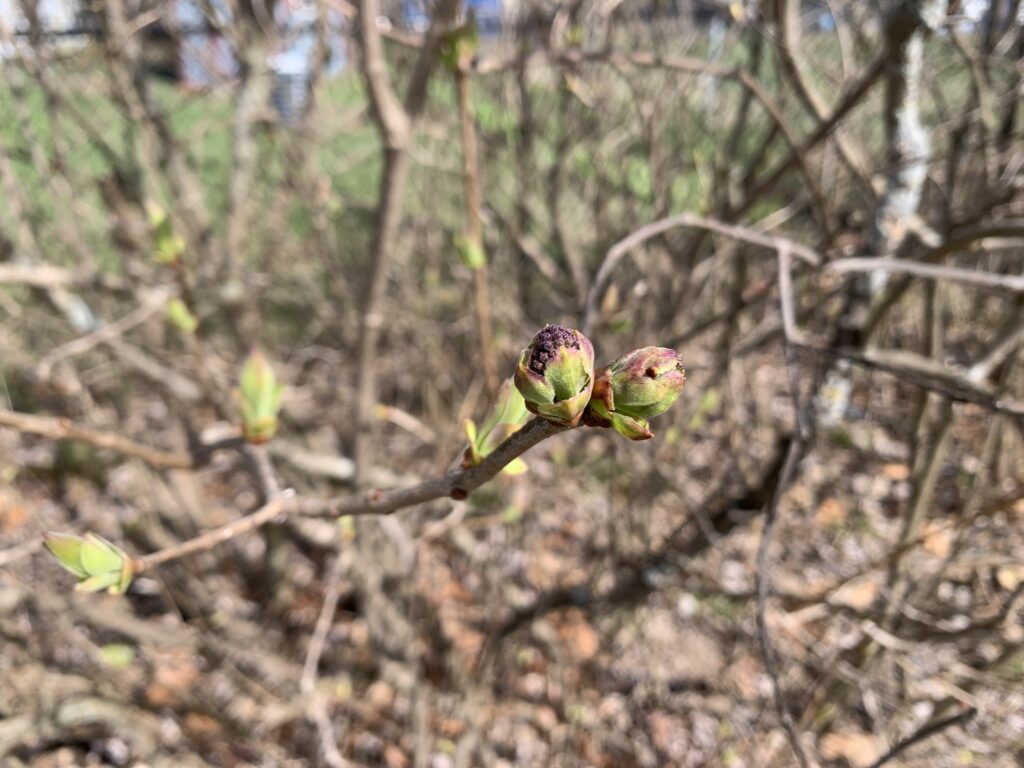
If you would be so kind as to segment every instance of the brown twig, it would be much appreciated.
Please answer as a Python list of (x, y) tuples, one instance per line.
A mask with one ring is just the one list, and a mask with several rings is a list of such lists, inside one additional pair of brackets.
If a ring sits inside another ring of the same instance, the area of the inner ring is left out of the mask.
[(756, 575), (757, 589), (756, 612), (758, 641), (764, 666), (771, 682), (773, 700), (791, 748), (801, 767), (807, 768), (808, 760), (801, 744), (797, 728), (784, 696), (766, 618), (768, 598), (771, 592), (771, 575), (769, 553), (781, 498), (795, 475), (806, 442), (810, 437), (810, 425), (801, 402), (799, 387), (799, 373), (793, 345), (796, 332), (795, 305), (792, 289), (790, 251), (786, 245), (778, 248), (779, 292), (780, 312), (782, 316), (784, 350), (796, 425), (776, 484), (769, 502), (765, 508), (765, 520), (756, 556)]
[(790, 253), (813, 265), (820, 265), (822, 257), (812, 248), (788, 239), (763, 233), (751, 228), (727, 223), (715, 219), (688, 213), (683, 213), (652, 222), (641, 227), (616, 243), (608, 250), (598, 270), (587, 297), (582, 326), (584, 333), (589, 333), (593, 326), (601, 300), (615, 268), (628, 253), (645, 242), (674, 228), (687, 227), (713, 232), (754, 245), (777, 251), (782, 247), (786, 247)]
[(376, 360), (383, 321), (379, 306), (385, 288), (388, 265), (393, 254), (403, 213), (403, 202), (410, 161), (408, 150), (413, 124), (423, 107), (441, 28), (453, 15), (457, 0), (443, 0), (434, 13), (434, 21), (427, 35), (408, 88), (404, 105), (397, 95), (389, 76), (383, 43), (378, 23), (378, 3), (374, 0), (360, 0), (357, 27), (362, 56), (361, 69), (370, 99), (372, 114), (383, 143), (384, 166), (379, 187), (377, 217), (364, 302), (361, 313), (356, 389), (354, 454), (357, 486), (365, 487), (373, 459), (376, 429), (374, 421)]
[(189, 454), (168, 452), (145, 445), (119, 435), (96, 431), (80, 426), (65, 418), (41, 416), (0, 409), (0, 426), (10, 427), (20, 432), (34, 434), (57, 440), (66, 439), (90, 444), (99, 448), (109, 449), (124, 455), (137, 458), (154, 467), (161, 469), (192, 469), (195, 465), (194, 458)]
[[(467, 229), (465, 236), (471, 247), (478, 249), (480, 254), (485, 254), (481, 213), (482, 198), (476, 133), (471, 106), (471, 86), (466, 68), (460, 65), (454, 72), (459, 108), (463, 150), (464, 186), (464, 201)], [(497, 391), (499, 383), (494, 349), (487, 260), (485, 256), (481, 263), (470, 265), (473, 273), (474, 299), (480, 340), (483, 371), (488, 392), (493, 396)]]
[(988, 272), (936, 265), (900, 259), (883, 257), (858, 257), (838, 259), (828, 263), (827, 270), (841, 274), (852, 272), (872, 272), (876, 271), (906, 274), (933, 280), (955, 282), (999, 289), (1017, 293), (1024, 292), (1024, 276), (1016, 275), (1004, 275)]
[(954, 715), (927, 723), (922, 726), (911, 735), (901, 740), (878, 759), (869, 766), (869, 768), (880, 768), (890, 762), (912, 746), (948, 728), (965, 723), (974, 717), (977, 713), (976, 708), (970, 707)]
[(200, 535), (188, 541), (136, 559), (137, 573), (182, 557), (205, 551), (248, 532), (258, 529), (280, 517), (295, 514), (311, 516), (368, 515), (387, 515), (407, 507), (445, 497), (463, 499), (498, 474), (505, 465), (535, 445), (567, 428), (542, 419), (534, 419), (504, 442), (477, 466), (452, 471), (439, 478), (421, 483), (410, 488), (354, 494), (330, 499), (304, 499), (287, 490), (247, 516)]

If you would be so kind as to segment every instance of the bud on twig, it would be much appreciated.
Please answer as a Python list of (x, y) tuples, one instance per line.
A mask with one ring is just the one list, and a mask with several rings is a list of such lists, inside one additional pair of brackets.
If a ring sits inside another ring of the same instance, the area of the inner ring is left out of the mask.
[(646, 347), (631, 352), (598, 371), (585, 421), (588, 425), (613, 428), (620, 434), (632, 440), (642, 440), (654, 437), (647, 420), (665, 412), (680, 395), (686, 380), (681, 361), (674, 350), (657, 347)]
[(250, 354), (241, 372), (240, 385), (238, 392), (244, 437), (249, 443), (260, 444), (268, 442), (276, 434), (283, 389), (266, 358), (257, 347)]
[(156, 203), (149, 202), (146, 206), (153, 240), (154, 258), (159, 264), (172, 265), (177, 264), (184, 253), (186, 246), (184, 239), (174, 232), (170, 218), (166, 211)]
[(82, 537), (56, 533), (46, 533), (44, 537), (44, 544), (64, 568), (80, 579), (76, 590), (82, 592), (97, 592), (105, 589), (112, 594), (122, 594), (129, 586), (135, 573), (134, 563), (129, 555), (98, 535), (89, 533)]
[[(478, 429), (474, 421), (467, 419), (464, 424), (465, 431), (469, 444), (463, 457), (463, 467), (477, 466), (503, 442), (524, 426), (530, 416), (523, 397), (510, 378), (499, 388), (499, 399), (487, 421)], [(526, 471), (526, 465), (521, 458), (516, 458), (503, 469), (504, 474), (516, 475)]]
[(525, 399), (526, 408), (531, 412), (550, 421), (570, 427), (577, 425), (590, 398), (594, 382), (593, 349), (590, 340), (579, 331), (556, 325), (548, 325), (535, 335), (529, 346), (522, 352), (514, 378), (516, 386)]

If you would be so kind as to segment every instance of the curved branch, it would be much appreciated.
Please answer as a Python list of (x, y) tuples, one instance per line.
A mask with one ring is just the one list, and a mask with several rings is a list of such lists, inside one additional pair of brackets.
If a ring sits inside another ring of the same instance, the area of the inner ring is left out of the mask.
[(601, 299), (613, 272), (625, 255), (645, 242), (674, 228), (687, 227), (714, 232), (744, 242), (776, 251), (785, 246), (790, 253), (815, 266), (822, 262), (821, 256), (812, 248), (788, 239), (761, 233), (748, 227), (724, 223), (718, 220), (687, 213), (683, 213), (652, 222), (638, 229), (612, 246), (605, 255), (587, 297), (582, 325), (583, 333), (590, 333)]

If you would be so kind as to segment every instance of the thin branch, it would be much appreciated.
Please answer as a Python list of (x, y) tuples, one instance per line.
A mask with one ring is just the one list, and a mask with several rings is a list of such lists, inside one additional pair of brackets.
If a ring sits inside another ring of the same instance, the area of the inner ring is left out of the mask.
[(64, 418), (33, 415), (6, 410), (0, 410), (0, 426), (10, 427), (18, 431), (57, 440), (67, 439), (85, 443), (104, 449), (109, 449), (126, 456), (137, 458), (154, 467), (161, 469), (192, 469), (195, 465), (194, 458), (189, 454), (168, 452), (145, 445), (119, 435), (96, 431), (80, 426)]
[(794, 434), (789, 446), (783, 467), (771, 499), (765, 510), (765, 521), (756, 558), (757, 592), (756, 612), (758, 641), (765, 670), (771, 681), (773, 700), (792, 750), (802, 768), (807, 768), (808, 760), (799, 739), (795, 723), (785, 700), (777, 668), (775, 652), (770, 641), (766, 618), (767, 602), (770, 590), (770, 566), (768, 560), (768, 553), (777, 516), (778, 505), (782, 494), (792, 479), (798, 465), (803, 445), (798, 434)]
[(462, 499), (498, 474), (505, 465), (535, 445), (567, 428), (539, 418), (533, 420), (505, 441), (479, 465), (452, 471), (440, 478), (424, 482), (410, 488), (354, 494), (330, 499), (306, 499), (297, 497), (293, 491), (286, 490), (251, 514), (182, 543), (139, 558), (135, 562), (137, 573), (179, 558), (206, 551), (220, 544), (257, 529), (287, 515), (298, 514), (307, 516), (386, 515), (414, 505), (446, 497)]
[(771, 682), (773, 700), (791, 748), (801, 767), (807, 768), (808, 760), (799, 739), (797, 728), (784, 696), (767, 624), (767, 603), (771, 590), (771, 573), (769, 561), (769, 552), (781, 498), (795, 475), (803, 450), (805, 441), (809, 439), (810, 425), (801, 402), (799, 387), (799, 372), (793, 344), (797, 332), (791, 274), (791, 256), (789, 247), (784, 245), (778, 249), (779, 289), (780, 312), (782, 316), (784, 351), (796, 426), (770, 500), (765, 509), (765, 521), (756, 557), (756, 573), (757, 587), (756, 616), (758, 641), (764, 666)]
[(293, 493), (287, 491), (259, 508), (256, 512), (189, 540), (134, 560), (134, 572), (138, 574), (170, 561), (209, 550), (218, 545), (261, 527), (294, 511), (296, 500)]
[(584, 333), (589, 333), (593, 326), (601, 300), (614, 270), (627, 254), (647, 241), (675, 228), (686, 227), (705, 230), (748, 243), (776, 251), (785, 246), (790, 253), (815, 266), (822, 262), (821, 256), (812, 248), (788, 239), (763, 233), (749, 227), (731, 224), (710, 218), (688, 213), (683, 213), (646, 224), (613, 245), (606, 254), (599, 268), (588, 295), (582, 324)]
[(63, 358), (80, 355), (98, 346), (121, 336), (129, 330), (143, 323), (165, 306), (169, 298), (173, 295), (172, 291), (160, 288), (144, 298), (140, 306), (116, 321), (103, 325), (97, 330), (68, 342), (49, 351), (40, 361), (37, 366), (38, 375), (44, 380), (49, 378), (53, 365)]
[(1024, 276), (1016, 275), (1001, 275), (995, 273), (943, 266), (886, 257), (858, 257), (838, 259), (828, 263), (827, 270), (841, 274), (852, 272), (882, 272), (908, 274), (919, 277), (935, 280), (956, 282), (1000, 289), (1018, 293), (1024, 292)]
[(320, 740), (320, 747), (326, 763), (333, 768), (339, 768), (346, 764), (337, 747), (337, 738), (323, 696), (319, 695), (315, 689), (319, 663), (325, 647), (341, 593), (342, 576), (351, 562), (351, 552), (339, 552), (332, 564), (327, 576), (327, 584), (321, 609), (307, 651), (300, 680), (300, 691), (311, 698), (308, 707), (308, 715), (317, 728)]
[(977, 714), (977, 709), (970, 707), (961, 712), (949, 717), (924, 724), (914, 733), (900, 741), (877, 760), (868, 767), (870, 768), (880, 768), (890, 762), (912, 746), (950, 727), (966, 723)]
[[(905, 352), (884, 356), (879, 352), (867, 353), (847, 347), (831, 348), (797, 340), (793, 345), (800, 350), (824, 355), (849, 361), (857, 365), (881, 371), (919, 387), (933, 391), (955, 402), (971, 403), (995, 412), (1007, 414), (1020, 420), (1024, 419), (1024, 404), (995, 395), (966, 375), (961, 375), (925, 358)], [(921, 362), (932, 362), (931, 368), (926, 368)]]

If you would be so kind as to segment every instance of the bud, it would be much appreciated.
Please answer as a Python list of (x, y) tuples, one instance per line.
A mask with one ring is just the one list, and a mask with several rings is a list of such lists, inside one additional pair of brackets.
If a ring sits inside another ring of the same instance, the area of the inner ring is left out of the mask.
[(587, 412), (587, 424), (594, 426), (611, 427), (628, 439), (642, 440), (654, 437), (647, 420), (665, 412), (679, 396), (685, 383), (685, 373), (677, 353), (671, 349), (656, 347), (646, 347), (633, 351), (597, 372), (593, 395)]
[(522, 352), (514, 379), (516, 386), (525, 399), (527, 409), (540, 417), (570, 427), (577, 425), (590, 398), (594, 382), (593, 347), (588, 338), (576, 330), (550, 324), (535, 335), (529, 346)]
[[(514, 385), (512, 379), (507, 379), (500, 388), (497, 402), (488, 419), (478, 428), (474, 420), (468, 419), (463, 423), (468, 443), (463, 460), (463, 467), (469, 467), (478, 465), (503, 442), (509, 437), (524, 426), (529, 417), (523, 396)], [(503, 469), (504, 474), (516, 475), (526, 471), (526, 465), (520, 458), (516, 458)]]
[(198, 320), (182, 299), (175, 297), (170, 300), (166, 307), (167, 318), (171, 323), (183, 333), (189, 335), (195, 332), (199, 324)]
[(238, 392), (244, 437), (249, 443), (260, 444), (268, 442), (275, 434), (277, 430), (283, 387), (277, 380), (273, 370), (263, 353), (257, 348), (251, 352), (241, 372), (240, 385)]
[(168, 265), (174, 265), (179, 263), (186, 247), (184, 239), (175, 233), (170, 218), (165, 210), (156, 203), (151, 202), (147, 204), (147, 209), (153, 242), (153, 254), (156, 261), (161, 264)]
[(135, 572), (133, 560), (129, 555), (98, 535), (89, 533), (82, 537), (56, 533), (46, 533), (44, 537), (44, 544), (64, 568), (80, 579), (75, 590), (83, 592), (95, 592), (106, 589), (110, 594), (122, 594), (131, 582)]

